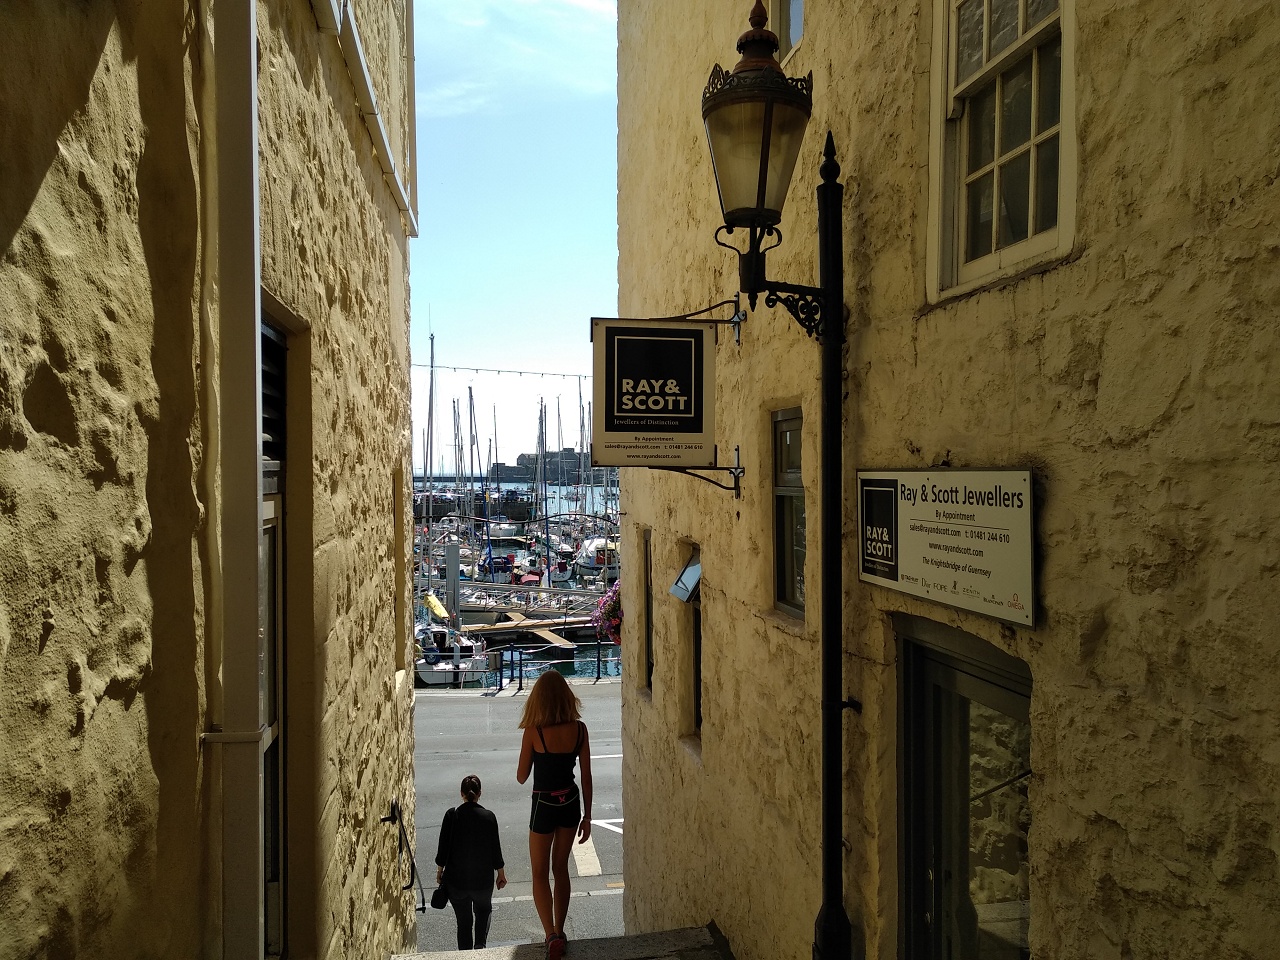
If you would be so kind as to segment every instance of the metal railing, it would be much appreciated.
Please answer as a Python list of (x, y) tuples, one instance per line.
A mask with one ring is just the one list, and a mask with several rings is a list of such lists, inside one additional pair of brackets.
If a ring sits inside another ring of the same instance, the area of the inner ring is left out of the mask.
[[(461, 581), (459, 588), (459, 606), (494, 608), (531, 615), (551, 613), (565, 617), (588, 616), (594, 612), (604, 591), (511, 584), (483, 581)], [(435, 577), (418, 577), (418, 593), (435, 589), (443, 592), (446, 582)]]
[[(576, 656), (568, 658), (564, 656), (565, 648), (552, 644), (527, 649), (513, 644), (509, 645), (488, 647), (489, 652), (502, 652), (502, 660), (497, 680), (499, 688), (505, 683), (517, 683), (517, 691), (523, 691), (526, 676), (536, 677), (546, 670), (567, 662), (578, 663)], [(621, 658), (605, 657), (601, 653), (606, 645), (597, 643), (595, 654), (595, 680), (599, 681), (605, 677), (603, 669), (606, 662), (617, 662), (620, 676)], [(548, 651), (557, 651), (561, 656), (539, 658), (539, 654), (545, 655)]]

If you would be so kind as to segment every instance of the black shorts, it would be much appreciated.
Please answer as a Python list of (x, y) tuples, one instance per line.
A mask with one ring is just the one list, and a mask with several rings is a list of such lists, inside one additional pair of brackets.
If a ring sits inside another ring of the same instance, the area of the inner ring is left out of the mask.
[(532, 804), (529, 830), (534, 833), (549, 834), (561, 828), (577, 829), (581, 819), (581, 807), (579, 789), (575, 785), (560, 791), (533, 791)]

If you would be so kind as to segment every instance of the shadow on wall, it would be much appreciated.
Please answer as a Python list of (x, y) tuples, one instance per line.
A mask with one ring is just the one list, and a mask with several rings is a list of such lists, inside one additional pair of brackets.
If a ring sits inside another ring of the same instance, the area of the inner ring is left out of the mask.
[[(185, 0), (143, 5), (117, 0), (117, 11), (124, 55), (136, 64), (140, 118), (146, 134), (137, 172), (138, 226), (150, 282), (153, 316), (151, 366), (158, 397), (155, 420), (143, 420), (148, 439), (147, 501), (153, 532), (143, 555), (152, 607), (150, 676), (141, 687), (147, 709), (150, 755), (159, 790), (154, 850), (163, 878), (153, 872), (150, 882), (161, 881), (170, 895), (142, 901), (144, 910), (161, 913), (148, 919), (176, 935), (176, 941), (156, 945), (168, 953), (198, 953), (202, 923), (201, 803), (200, 756), (194, 746), (202, 726), (203, 708), (198, 680), (203, 604), (197, 602), (197, 578), (208, 570), (202, 535), (196, 457), (201, 443), (195, 346), (199, 315), (197, 291), (200, 215), (195, 153), (189, 139), (190, 97), (199, 103), (202, 79), (198, 52), (188, 55), (198, 38), (195, 19)], [(194, 566), (193, 547), (200, 550), (200, 571)], [(190, 92), (185, 71), (190, 62), (192, 72)]]
[[(152, 316), (136, 318), (142, 330), (151, 323), (151, 371), (159, 401), (151, 406), (131, 397), (147, 438), (146, 496), (152, 531), (136, 560), (143, 560), (151, 604), (150, 622), (139, 626), (118, 620), (106, 628), (124, 641), (117, 659), (128, 666), (111, 677), (102, 693), (136, 714), (144, 712), (150, 758), (159, 789), (158, 810), (144, 809), (147, 775), (126, 762), (106, 773), (88, 759), (81, 761), (86, 783), (101, 773), (109, 821), (77, 824), (70, 836), (84, 843), (79, 866), (105, 894), (43, 905), (48, 924), (41, 936), (53, 955), (93, 948), (108, 954), (198, 955), (202, 937), (200, 781), (197, 739), (203, 716), (197, 677), (200, 630), (196, 561), (200, 516), (195, 484), (198, 402), (194, 341), (198, 304), (199, 200), (190, 103), (199, 99), (199, 56), (187, 56), (198, 35), (188, 0), (42, 0), (6, 8), (0, 39), (0, 150), (0, 241), (7, 253), (28, 224), (34, 202), (58, 162), (61, 140), (76, 141), (76, 127), (94, 106), (96, 121), (132, 123), (127, 104), (115, 118), (111, 98), (127, 94), (129, 77), (107, 76), (103, 56), (114, 29), (125, 61), (136, 70), (141, 151), (135, 174), (129, 157), (109, 154), (92, 158), (119, 177), (136, 174), (137, 224), (146, 264), (122, 264), (122, 270), (147, 271)], [(68, 446), (80, 442), (71, 408), (49, 411), (40, 399), (55, 396), (52, 372), (37, 372), (31, 408), (47, 419), (36, 426)], [(120, 197), (95, 196), (80, 178), (80, 189), (118, 218), (130, 215)], [(95, 486), (120, 480), (109, 459)], [(109, 95), (100, 109), (92, 93), (96, 76)], [(73, 694), (83, 681), (78, 672), (69, 681)], [(80, 881), (74, 875), (61, 889), (73, 889)], [(106, 523), (117, 534), (128, 522)], [(135, 558), (126, 558), (126, 578)]]
[(59, 136), (75, 114), (87, 106), (90, 87), (116, 15), (109, 4), (77, 2), (73, 0), (51, 0), (47, 2), (22, 4), (17, 10), (6, 10), (0, 41), (0, 133), (0, 147), (3, 151), (4, 186), (0, 193), (0, 247), (7, 251), (24, 221), (56, 155)]

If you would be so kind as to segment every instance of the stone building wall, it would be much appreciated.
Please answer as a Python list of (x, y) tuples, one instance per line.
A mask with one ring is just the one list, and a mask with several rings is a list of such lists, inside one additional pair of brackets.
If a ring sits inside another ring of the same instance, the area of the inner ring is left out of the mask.
[[(259, 5), (263, 285), (306, 330), (290, 336), (288, 427), (291, 437), (285, 496), (287, 545), (305, 553), (306, 574), (292, 571), (287, 642), (297, 695), (312, 715), (294, 731), (305, 736), (305, 750), (289, 772), (311, 789), (298, 790), (307, 842), (291, 852), (294, 881), (314, 896), (318, 910), (291, 918), (291, 938), (313, 946), (316, 956), (342, 957), (391, 953), (413, 937), (407, 863), (397, 864), (396, 830), (378, 822), (393, 800), (401, 804), (411, 840), (414, 803), (412, 756), (412, 656), (407, 652), (408, 526), (410, 519), (407, 238), (360, 112), (335, 37), (319, 33), (308, 0)], [(388, 132), (407, 127), (403, 51), (403, 5), (355, 4), (361, 37)]]
[[(0, 956), (214, 956), (220, 949), (220, 807), (216, 750), (201, 744), (219, 692), (216, 532), (208, 523), (219, 482), (209, 440), (216, 428), (218, 314), (215, 245), (212, 12), (209, 4), (98, 5), (56, 0), (8, 12), (0, 39), (0, 170), (0, 628)], [(276, 317), (290, 327), (290, 467), (286, 489), (288, 550), (289, 921), (292, 956), (386, 955), (412, 939), (413, 914), (393, 830), (377, 821), (397, 798), (412, 832), (412, 696), (404, 622), (408, 503), (407, 252), (402, 220), (371, 151), (335, 38), (321, 35), (304, 0), (259, 4), (262, 274)], [(405, 63), (397, 55), (377, 68), (395, 92), (378, 91), (392, 128), (407, 130)], [(365, 4), (366, 30), (403, 46), (390, 9)]]
[[(1076, 0), (1074, 106), (1079, 151), (1074, 250), (1051, 268), (933, 305), (926, 298), (933, 4), (806, 2), (804, 40), (785, 67), (792, 76), (814, 71), (814, 114), (781, 224), (785, 244), (769, 256), (769, 276), (803, 284), (817, 282), (814, 188), (823, 133), (832, 129), (843, 169), (848, 344), (845, 356), (845, 687), (866, 709), (845, 719), (845, 900), (871, 957), (898, 957), (898, 662), (890, 612), (902, 611), (966, 631), (1025, 661), (1031, 670), (1031, 953), (1056, 960), (1163, 956), (1269, 958), (1280, 930), (1280, 778), (1275, 579), (1280, 405), (1273, 324), (1280, 291), (1275, 110), (1257, 108), (1280, 95), (1280, 26), (1264, 1), (1224, 5)], [(682, 476), (624, 469), (624, 606), (642, 611), (641, 534), (652, 528), (656, 661), (652, 693), (643, 688), (642, 616), (626, 619), (627, 922), (639, 931), (717, 920), (741, 958), (807, 956), (819, 902), (818, 482), (818, 348), (783, 311), (760, 310), (717, 347), (717, 438), (722, 455), (739, 445), (746, 472), (742, 499)], [(698, 102), (713, 62), (731, 66), (750, 3), (634, 2), (619, 6), (619, 313), (655, 317), (701, 307), (736, 290), (736, 259), (711, 242), (720, 216)], [(931, 467), (1031, 467), (1036, 485), (1038, 627), (1020, 629), (856, 581), (854, 470)], [(809, 551), (807, 616), (803, 622), (772, 610), (771, 410), (801, 405)], [(690, 611), (666, 592), (693, 543), (702, 548), (703, 718), (701, 738), (690, 738)]]

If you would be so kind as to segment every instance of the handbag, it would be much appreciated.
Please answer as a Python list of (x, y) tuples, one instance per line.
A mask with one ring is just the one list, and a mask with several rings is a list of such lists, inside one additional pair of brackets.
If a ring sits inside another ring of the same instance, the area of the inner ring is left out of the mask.
[[(441, 851), (447, 855), (443, 858), (447, 861), (453, 845), (452, 822), (456, 812), (451, 807), (445, 814), (442, 822), (441, 833)], [(443, 909), (449, 904), (449, 894), (447, 880), (442, 876), (431, 896), (430, 903), (433, 909)]]
[(445, 881), (441, 880), (431, 896), (430, 901), (432, 908), (437, 909), (444, 909), (448, 904), (448, 899), (449, 895), (447, 885)]

